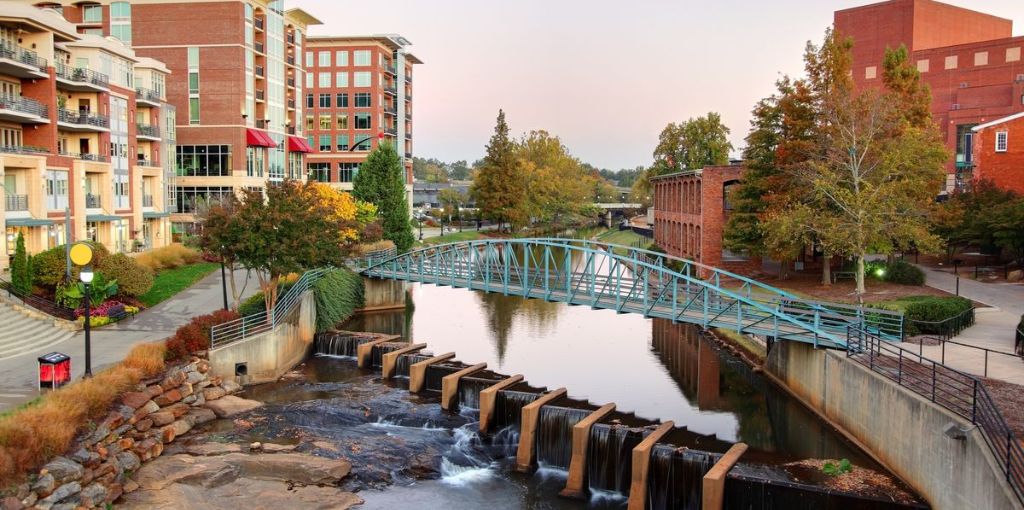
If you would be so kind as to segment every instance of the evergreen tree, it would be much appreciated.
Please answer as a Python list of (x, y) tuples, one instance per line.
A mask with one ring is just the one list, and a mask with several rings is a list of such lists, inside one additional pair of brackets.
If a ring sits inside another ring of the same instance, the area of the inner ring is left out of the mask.
[(384, 238), (393, 241), (400, 252), (408, 251), (414, 242), (414, 238), (410, 221), (410, 213), (405, 188), (405, 170), (393, 144), (383, 140), (361, 166), (353, 182), (353, 195), (359, 200), (375, 204), (382, 219)]
[(509, 128), (506, 122), (504, 112), (499, 110), (495, 131), (487, 147), (487, 153), (480, 165), (472, 187), (472, 193), (483, 217), (502, 223), (509, 222), (514, 229), (523, 226), (527, 222), (525, 181), (517, 155), (516, 144), (509, 136)]
[(11, 267), (12, 285), (18, 292), (27, 293), (31, 291), (32, 283), (31, 271), (27, 254), (23, 235), (19, 232), (16, 242), (16, 247), (14, 259)]

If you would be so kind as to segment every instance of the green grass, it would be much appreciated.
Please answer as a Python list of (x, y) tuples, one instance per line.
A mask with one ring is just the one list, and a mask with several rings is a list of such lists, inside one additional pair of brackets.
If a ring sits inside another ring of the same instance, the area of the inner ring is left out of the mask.
[(148, 308), (160, 303), (170, 298), (193, 285), (198, 281), (219, 268), (219, 263), (200, 262), (199, 263), (183, 266), (175, 269), (165, 270), (156, 275), (153, 286), (146, 294), (139, 296), (139, 300)]
[(485, 238), (483, 232), (473, 231), (465, 231), (463, 232), (448, 233), (442, 236), (426, 238), (421, 242), (416, 243), (419, 246), (428, 246), (451, 243), (476, 240)]
[[(631, 230), (610, 230), (597, 236), (597, 241), (630, 247), (639, 242), (640, 247), (645, 248), (654, 241), (637, 234)], [(625, 254), (626, 250), (616, 248), (615, 251), (621, 255)]]

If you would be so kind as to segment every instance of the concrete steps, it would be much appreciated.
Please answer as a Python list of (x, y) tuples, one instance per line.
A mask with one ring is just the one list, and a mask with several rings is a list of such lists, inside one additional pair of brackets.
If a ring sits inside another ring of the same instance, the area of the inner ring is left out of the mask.
[(44, 319), (32, 317), (16, 309), (8, 303), (0, 303), (0, 348), (0, 360), (17, 356), (36, 351), (69, 339), (75, 336), (73, 332), (63, 328), (55, 327), (53, 319)]

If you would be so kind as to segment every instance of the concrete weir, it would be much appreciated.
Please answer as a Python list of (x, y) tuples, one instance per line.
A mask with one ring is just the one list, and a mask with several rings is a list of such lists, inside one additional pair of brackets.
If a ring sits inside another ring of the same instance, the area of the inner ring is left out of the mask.
[(645, 510), (648, 480), (649, 466), (651, 451), (657, 442), (674, 427), (674, 422), (668, 421), (661, 425), (632, 450), (632, 474), (628, 505), (628, 510)]
[(382, 363), (382, 376), (385, 380), (394, 377), (397, 360), (401, 355), (407, 354), (419, 351), (426, 348), (427, 344), (423, 343), (412, 344), (407, 347), (383, 354)]
[(585, 497), (585, 489), (584, 485), (587, 454), (590, 436), (590, 431), (593, 425), (616, 409), (615, 403), (609, 403), (593, 412), (573, 427), (572, 438), (572, 454), (566, 486), (559, 494), (564, 497), (581, 499)]
[(425, 377), (427, 369), (432, 365), (455, 358), (454, 352), (444, 353), (414, 364), (409, 367), (409, 391), (412, 393), (418, 393), (424, 390), (425, 383)]
[(457, 403), (456, 400), (458, 396), (458, 386), (459, 382), (463, 377), (468, 376), (485, 369), (488, 363), (480, 363), (461, 370), (453, 374), (448, 375), (442, 378), (441, 403), (442, 410), (452, 410)]
[(523, 407), (520, 428), (520, 436), (517, 454), (517, 470), (526, 471), (533, 467), (535, 454), (535, 439), (540, 416), (540, 411), (543, 406), (565, 396), (568, 392), (564, 387), (548, 393), (531, 403)]
[(481, 433), (488, 433), (490, 425), (494, 419), (495, 404), (498, 392), (523, 381), (525, 376), (517, 374), (485, 389), (480, 392), (480, 423), (479, 428)]

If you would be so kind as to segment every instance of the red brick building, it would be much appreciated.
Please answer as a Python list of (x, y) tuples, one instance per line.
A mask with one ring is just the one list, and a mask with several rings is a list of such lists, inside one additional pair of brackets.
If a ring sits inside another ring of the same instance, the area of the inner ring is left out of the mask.
[(422, 62), (408, 51), (409, 41), (398, 35), (377, 36), (313, 37), (308, 39), (303, 62), (306, 72), (304, 127), (309, 144), (314, 151), (306, 158), (309, 179), (333, 184), (341, 189), (352, 190), (352, 181), (368, 154), (384, 139), (394, 144), (405, 165), (407, 194), (411, 202), (412, 186), (412, 118), (413, 66)]
[(746, 271), (760, 268), (761, 262), (759, 258), (750, 258), (728, 252), (722, 245), (723, 230), (731, 208), (728, 196), (733, 186), (739, 183), (746, 169), (740, 164), (722, 166), (710, 166), (701, 170), (685, 171), (651, 178), (654, 214), (654, 235), (656, 244), (671, 255), (692, 260), (710, 266), (731, 270)]
[(972, 180), (976, 173), (974, 127), (1024, 111), (1024, 63), (1022, 59), (1023, 37), (1012, 37), (1013, 21), (931, 0), (891, 0), (879, 3), (837, 11), (834, 16), (835, 29), (839, 34), (853, 38), (853, 76), (858, 86), (880, 86), (882, 81), (882, 63), (885, 50), (905, 45), (932, 94), (932, 113), (953, 156), (947, 166), (948, 176), (946, 192)]
[(975, 178), (989, 180), (1000, 188), (1012, 190), (1024, 196), (1024, 112), (977, 126), (973, 129), (974, 143)]

